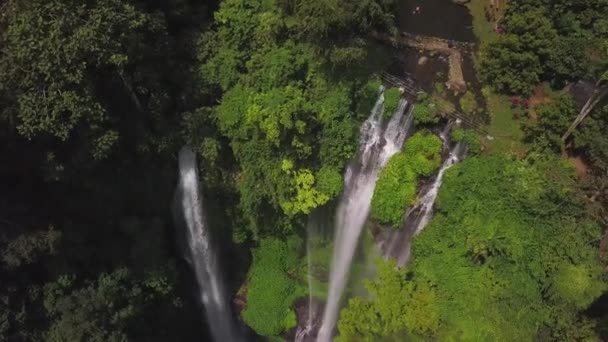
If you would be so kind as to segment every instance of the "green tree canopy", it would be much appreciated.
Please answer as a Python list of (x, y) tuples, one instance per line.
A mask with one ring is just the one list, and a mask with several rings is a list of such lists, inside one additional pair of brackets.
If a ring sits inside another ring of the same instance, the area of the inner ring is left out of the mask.
[[(14, 124), (20, 133), (30, 139), (38, 136), (55, 138), (61, 141), (77, 138), (86, 144), (95, 159), (105, 158), (121, 135), (116, 120), (122, 116), (135, 114), (117, 113), (114, 109), (121, 100), (128, 102), (120, 109), (134, 112), (146, 110), (145, 105), (153, 109), (154, 101), (162, 101), (150, 86), (149, 76), (140, 74), (143, 59), (151, 54), (158, 54), (166, 40), (162, 16), (146, 13), (126, 1), (101, 0), (76, 5), (72, 2), (60, 0), (48, 1), (14, 1), (6, 3), (5, 29), (2, 33), (0, 40), (3, 52), (0, 58), (0, 98), (4, 100), (2, 112), (2, 120)], [(122, 90), (117, 92), (108, 90), (116, 84)], [(146, 44), (149, 39), (156, 41), (159, 47)]]
[[(369, 47), (366, 36), (369, 29), (392, 30), (391, 1), (366, 1), (354, 3), (342, 1), (298, 1), (294, 3), (259, 1), (225, 0), (215, 14), (216, 26), (214, 31), (202, 35), (199, 43), (200, 79), (224, 95), (215, 110), (218, 127), (228, 139), (239, 166), (235, 185), (240, 194), (240, 210), (246, 223), (244, 229), (256, 237), (272, 230), (276, 233), (288, 233), (293, 230), (292, 220), (337, 196), (340, 192), (336, 175), (340, 174), (347, 160), (354, 155), (356, 144), (355, 137), (360, 95), (365, 79), (358, 77), (356, 70), (367, 65)], [(352, 73), (336, 73), (336, 66), (352, 66)], [(268, 222), (262, 222), (259, 216), (265, 216)], [(328, 175), (333, 185), (328, 187)], [(290, 164), (285, 168), (284, 160)]]
[(296, 318), (295, 313), (291, 307), (292, 303), (301, 293), (297, 284), (292, 277), (298, 265), (295, 251), (299, 248), (302, 240), (291, 238), (286, 242), (275, 239), (267, 239), (261, 240), (260, 245), (253, 251), (253, 262), (247, 284), (247, 305), (242, 314), (243, 320), (259, 334), (265, 336), (276, 336), (296, 325)]
[(599, 259), (597, 241), (601, 231), (599, 226), (593, 222), (575, 196), (573, 170), (560, 160), (534, 154), (525, 160), (512, 160), (501, 156), (471, 157), (447, 171), (437, 202), (437, 213), (429, 225), (413, 242), (413, 262), (407, 269), (395, 270), (392, 262), (380, 266), (377, 280), (368, 283), (369, 299), (353, 298), (342, 312), (338, 327), (340, 340), (401, 340), (408, 338), (475, 341), (480, 340), (529, 340), (548, 337), (559, 340), (580, 340), (594, 336), (593, 325), (579, 313), (608, 288)]

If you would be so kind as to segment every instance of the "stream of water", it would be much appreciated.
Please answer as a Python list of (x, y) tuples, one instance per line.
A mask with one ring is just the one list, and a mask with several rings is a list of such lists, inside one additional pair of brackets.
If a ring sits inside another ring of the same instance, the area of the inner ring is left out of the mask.
[(316, 340), (320, 342), (328, 342), (332, 337), (336, 322), (341, 298), (345, 288), (352, 262), (362, 230), (370, 211), (371, 201), (376, 182), (380, 171), (386, 164), (390, 158), (401, 149), (412, 122), (411, 110), (406, 113), (407, 101), (401, 100), (396, 111), (387, 124), (383, 124), (384, 98), (381, 93), (369, 117), (361, 127), (359, 156), (358, 160), (348, 166), (345, 175), (345, 189), (336, 212), (336, 228), (333, 254), (330, 269), (328, 297), (322, 318), (322, 323)]
[(406, 265), (410, 257), (411, 243), (412, 238), (421, 231), (429, 223), (433, 216), (434, 212), (434, 206), (438, 193), (443, 181), (444, 173), (451, 167), (462, 159), (466, 152), (466, 145), (460, 142), (456, 143), (450, 150), (450, 140), (449, 136), (452, 124), (448, 124), (440, 134), (440, 138), (444, 141), (444, 149), (449, 151), (431, 185), (424, 190), (422, 195), (415, 205), (407, 210), (404, 216), (404, 223), (398, 231), (391, 228), (385, 230), (379, 244), (383, 252), (385, 261), (390, 258), (397, 260), (397, 267), (402, 267)]
[(214, 341), (222, 342), (227, 341), (239, 341), (232, 318), (223, 283), (220, 275), (216, 252), (213, 247), (207, 225), (201, 196), (198, 187), (198, 175), (196, 165), (196, 155), (187, 145), (179, 152), (179, 166), (180, 178), (176, 200), (176, 207), (180, 209), (185, 227), (187, 245), (185, 249), (186, 257), (190, 261), (196, 275), (200, 300), (205, 309), (207, 322), (211, 331)]

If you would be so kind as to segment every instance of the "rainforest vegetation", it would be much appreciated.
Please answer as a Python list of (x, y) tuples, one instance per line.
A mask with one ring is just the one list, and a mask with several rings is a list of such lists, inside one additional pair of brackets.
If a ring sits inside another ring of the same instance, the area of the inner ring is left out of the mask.
[[(173, 205), (178, 177), (178, 150), (187, 144), (196, 152), (207, 223), (216, 244), (231, 310), (245, 340), (292, 340), (305, 319), (306, 306), (326, 302), (334, 238), (332, 217), (322, 233), (312, 236), (314, 217), (332, 216), (352, 181), (364, 124), (375, 106), (381, 106), (384, 123), (402, 109), (413, 115), (412, 131), (381, 171), (372, 190), (369, 215), (338, 316), (335, 341), (574, 341), (608, 339), (608, 61), (608, 0), (513, 0), (501, 1), (471, 0), (467, 5), (476, 39), (467, 46), (466, 92), (444, 87), (445, 71), (437, 71), (435, 84), (412, 95), (380, 77), (414, 50), (399, 47), (398, 15), (402, 4), (417, 6), (416, 0), (4, 0), (0, 7), (0, 341), (211, 341), (191, 262), (185, 257)], [(467, 158), (445, 171), (430, 223), (411, 240), (411, 260), (403, 267), (381, 257), (374, 243), (380, 231), (403, 232), (406, 213), (436, 178), (451, 143), (467, 146)], [(446, 112), (459, 111), (465, 120), (450, 120)], [(448, 123), (452, 127), (449, 139), (438, 135)]]

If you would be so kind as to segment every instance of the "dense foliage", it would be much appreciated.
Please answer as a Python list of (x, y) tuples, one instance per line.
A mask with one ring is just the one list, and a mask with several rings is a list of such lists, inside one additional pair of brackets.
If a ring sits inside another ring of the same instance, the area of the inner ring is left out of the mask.
[[(35, 1), (8, 0), (0, 6), (0, 155), (2, 179), (13, 180), (0, 184), (0, 231), (2, 288), (0, 292), (0, 340), (41, 340), (43, 335), (56, 340), (164, 340), (168, 339), (189, 340), (202, 334), (197, 303), (191, 296), (189, 279), (173, 271), (183, 268), (174, 244), (170, 202), (175, 184), (175, 152), (187, 142), (198, 152), (201, 174), (211, 226), (224, 228), (216, 232), (228, 256), (233, 252), (229, 239), (241, 241), (292, 234), (310, 211), (342, 193), (342, 168), (355, 151), (357, 126), (376, 100), (380, 83), (367, 81), (387, 60), (382, 48), (367, 38), (369, 31), (394, 32), (392, 0), (348, 1), (264, 1), (96, 0), (78, 3), (67, 0)], [(232, 282), (241, 282), (248, 266), (248, 245), (243, 245), (237, 254), (238, 266), (227, 277)], [(256, 306), (256, 289), (270, 279), (252, 271), (252, 313)], [(150, 273), (164, 282), (162, 293), (149, 288)], [(118, 302), (110, 308), (100, 305), (114, 296)], [(188, 297), (178, 307), (167, 300)], [(260, 332), (278, 335), (276, 325)], [(56, 290), (43, 294), (43, 287)], [(164, 318), (166, 325), (153, 323)]]
[(338, 326), (339, 334), (335, 341), (376, 341), (381, 338), (389, 338), (398, 339), (407, 336), (407, 328), (416, 333), (430, 332), (437, 329), (439, 324), (439, 311), (433, 306), (437, 299), (435, 290), (427, 284), (422, 284), (417, 287), (408, 279), (408, 272), (404, 269), (395, 270), (395, 261), (379, 262), (376, 280), (364, 282), (372, 300), (367, 300), (357, 297), (350, 299), (346, 308), (342, 310)]
[(371, 206), (371, 216), (380, 222), (397, 227), (401, 221), (406, 208), (415, 203), (418, 183), (420, 177), (429, 177), (441, 162), (442, 142), (438, 137), (427, 132), (418, 132), (406, 141), (403, 152), (398, 153), (391, 158), (386, 166), (381, 172), (374, 191)]
[(530, 124), (525, 127), (527, 138), (539, 148), (549, 148), (555, 152), (559, 152), (562, 147), (561, 135), (562, 135), (576, 116), (576, 109), (574, 101), (572, 97), (568, 95), (562, 95), (552, 100), (551, 103), (541, 105), (536, 108), (537, 122)]
[(390, 117), (394, 114), (398, 107), (401, 98), (401, 94), (398, 88), (390, 88), (384, 91), (384, 117)]
[(551, 1), (514, 0), (509, 2), (506, 14), (498, 24), (503, 33), (495, 40), (486, 43), (482, 50), (481, 79), (498, 91), (526, 94), (541, 80), (549, 80), (557, 83), (597, 75), (602, 59), (590, 59), (591, 54), (605, 54), (602, 45), (608, 31), (608, 3), (604, 0), (594, 0), (575, 2), (565, 0)]
[(439, 195), (438, 213), (432, 222), (414, 241), (414, 262), (408, 269), (391, 273), (392, 265), (380, 267), (378, 279), (368, 286), (371, 296), (369, 300), (353, 299), (341, 313), (340, 340), (373, 340), (404, 332), (427, 339), (453, 340), (528, 340), (545, 337), (579, 340), (593, 335), (591, 322), (579, 313), (607, 288), (596, 247), (600, 229), (589, 217), (576, 197), (572, 170), (553, 158), (532, 156), (521, 161), (498, 157), (474, 157), (449, 170)]
[(293, 238), (285, 242), (275, 239), (266, 239), (261, 241), (259, 246), (253, 252), (253, 261), (250, 271), (247, 289), (247, 305), (242, 314), (244, 321), (260, 335), (269, 336), (276, 336), (296, 325), (296, 316), (291, 307), (293, 301), (303, 294), (298, 289), (298, 285), (292, 278), (296, 271), (299, 261), (296, 252), (302, 242)]
[(414, 106), (413, 112), (414, 118), (415, 123), (421, 125), (434, 124), (438, 123), (439, 119), (438, 115), (440, 110), (432, 97), (425, 93), (421, 93), (417, 95), (417, 100)]
[[(374, 1), (352, 2), (300, 1), (278, 4), (262, 1), (225, 0), (215, 14), (218, 28), (201, 37), (199, 55), (202, 62), (201, 79), (223, 92), (221, 102), (214, 113), (222, 133), (230, 140), (230, 146), (239, 164), (239, 173), (236, 185), (240, 195), (239, 207), (245, 221), (244, 229), (255, 237), (271, 230), (281, 233), (293, 233), (292, 218), (325, 203), (338, 194), (337, 187), (327, 189), (326, 184), (336, 183), (336, 177), (355, 150), (357, 96), (365, 80), (358, 77), (359, 70), (368, 67), (369, 45), (361, 35), (372, 29), (392, 30), (390, 1)], [(395, 105), (394, 91), (387, 91), (387, 112)]]
[[(310, 279), (315, 300), (325, 300), (333, 246), (331, 216), (310, 243), (309, 266), (304, 263), (306, 222), (323, 209), (330, 210), (343, 189), (343, 167), (356, 154), (358, 127), (382, 97), (385, 117), (394, 114), (402, 96), (396, 87), (379, 94), (381, 72), (404, 54), (370, 37), (396, 34), (394, 0), (86, 0), (5, 0), (0, 3), (0, 280), (0, 341), (185, 341), (210, 339), (190, 264), (184, 257), (180, 223), (174, 223), (171, 203), (175, 196), (177, 150), (187, 143), (197, 152), (209, 236), (218, 244), (229, 295), (237, 294), (242, 321), (255, 333), (271, 339), (282, 339), (296, 324), (297, 300), (307, 295), (304, 283)], [(414, 242), (413, 261), (406, 269), (395, 270), (393, 262), (378, 263), (377, 277), (364, 284), (370, 295), (352, 298), (340, 317), (338, 340), (584, 340), (606, 332), (591, 313), (597, 298), (606, 290), (604, 229), (608, 202), (608, 106), (601, 100), (568, 139), (561, 139), (592, 89), (568, 95), (577, 80), (604, 90), (608, 79), (608, 0), (510, 0), (490, 40), (481, 40), (478, 69), (492, 124), (520, 126), (511, 109), (494, 110), (491, 88), (502, 95), (529, 95), (544, 80), (556, 89), (571, 81), (570, 87), (529, 103), (521, 96), (514, 96), (511, 104), (523, 113), (525, 141), (509, 141), (513, 136), (478, 134), (468, 130), (453, 130), (452, 140), (467, 142), (471, 159), (449, 171), (438, 199), (437, 216)], [(417, 132), (381, 172), (372, 201), (372, 219), (397, 227), (407, 207), (416, 200), (419, 182), (430, 178), (439, 166), (442, 142), (425, 129), (436, 127), (441, 113), (459, 107), (467, 114), (481, 114), (485, 109), (475, 82), (464, 69), (469, 91), (455, 99), (438, 78), (433, 95), (420, 94), (414, 112)], [(509, 150), (509, 156), (484, 154), (503, 141), (522, 148)], [(374, 254), (371, 233), (367, 232), (363, 250), (356, 258)], [(576, 157), (580, 181), (574, 182), (567, 158)], [(347, 294), (361, 294), (358, 284), (348, 284)], [(369, 268), (355, 265), (353, 274), (368, 274)]]
[[(129, 322), (136, 319), (142, 319), (146, 311), (153, 307), (162, 305), (164, 300), (166, 309), (172, 311), (174, 304), (179, 306), (179, 302), (173, 302), (169, 296), (171, 289), (166, 278), (151, 275), (142, 280), (134, 280), (127, 269), (121, 268), (110, 274), (102, 274), (96, 282), (79, 288), (75, 286), (75, 277), (67, 276), (62, 276), (56, 282), (46, 285), (44, 291), (44, 305), (49, 315), (54, 320), (45, 337), (49, 341), (119, 341), (128, 339)], [(139, 336), (144, 336), (145, 330), (135, 332)], [(151, 316), (147, 321), (152, 322)]]

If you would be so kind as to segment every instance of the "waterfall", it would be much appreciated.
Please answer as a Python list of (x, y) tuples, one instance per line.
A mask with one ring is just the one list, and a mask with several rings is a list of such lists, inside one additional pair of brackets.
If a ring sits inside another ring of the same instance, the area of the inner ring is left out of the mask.
[(185, 235), (187, 244), (185, 252), (187, 258), (191, 263), (195, 273), (198, 284), (200, 300), (205, 309), (207, 321), (214, 340), (219, 342), (239, 340), (235, 332), (228, 302), (226, 298), (223, 284), (220, 277), (216, 255), (211, 242), (209, 229), (206, 224), (202, 200), (198, 188), (198, 177), (196, 165), (196, 156), (190, 147), (184, 146), (179, 153), (179, 166), (180, 178), (176, 201), (176, 208), (180, 210), (186, 230)]
[(429, 222), (433, 215), (434, 204), (443, 180), (443, 176), (446, 170), (448, 169), (458, 162), (464, 155), (466, 151), (466, 146), (459, 141), (450, 152), (448, 156), (443, 163), (434, 182), (429, 190), (422, 198), (420, 202), (421, 214), (420, 212), (421, 217), (416, 226), (414, 231), (414, 235), (418, 234)]
[[(383, 243), (384, 259), (393, 258), (397, 260), (397, 267), (403, 267), (409, 260), (411, 247), (410, 243), (412, 238), (418, 233), (429, 223), (433, 216), (434, 212), (434, 204), (443, 181), (443, 176), (446, 170), (462, 159), (466, 152), (466, 147), (464, 143), (458, 142), (451, 150), (449, 137), (453, 122), (449, 122), (439, 135), (444, 144), (444, 150), (449, 150), (448, 155), (442, 164), (434, 180), (414, 206), (408, 208), (404, 216), (404, 223), (400, 230), (396, 230), (390, 229), (385, 235)], [(460, 124), (457, 120), (456, 124)]]
[(381, 93), (371, 112), (369, 117), (362, 126), (360, 134), (360, 144), (358, 161), (349, 165), (345, 173), (345, 189), (337, 209), (336, 215), (334, 247), (330, 269), (328, 298), (323, 315), (321, 327), (316, 341), (327, 342), (331, 339), (336, 322), (341, 298), (345, 288), (353, 257), (364, 225), (370, 212), (371, 200), (379, 173), (391, 157), (401, 149), (412, 122), (411, 111), (406, 113), (407, 101), (401, 99), (396, 111), (387, 124), (383, 126), (384, 97)]
[(308, 292), (309, 298), (307, 312), (307, 318), (305, 326), (298, 326), (295, 337), (294, 342), (304, 342), (309, 335), (313, 328), (313, 297), (312, 299), (313, 288), (312, 279), (313, 281), (312, 268), (312, 262), (311, 257), (312, 253), (311, 249), (312, 239), (312, 235), (311, 230), (313, 230), (313, 226), (310, 222), (313, 220), (311, 219), (309, 223), (307, 231), (308, 231), (306, 243), (307, 266), (307, 270)]

